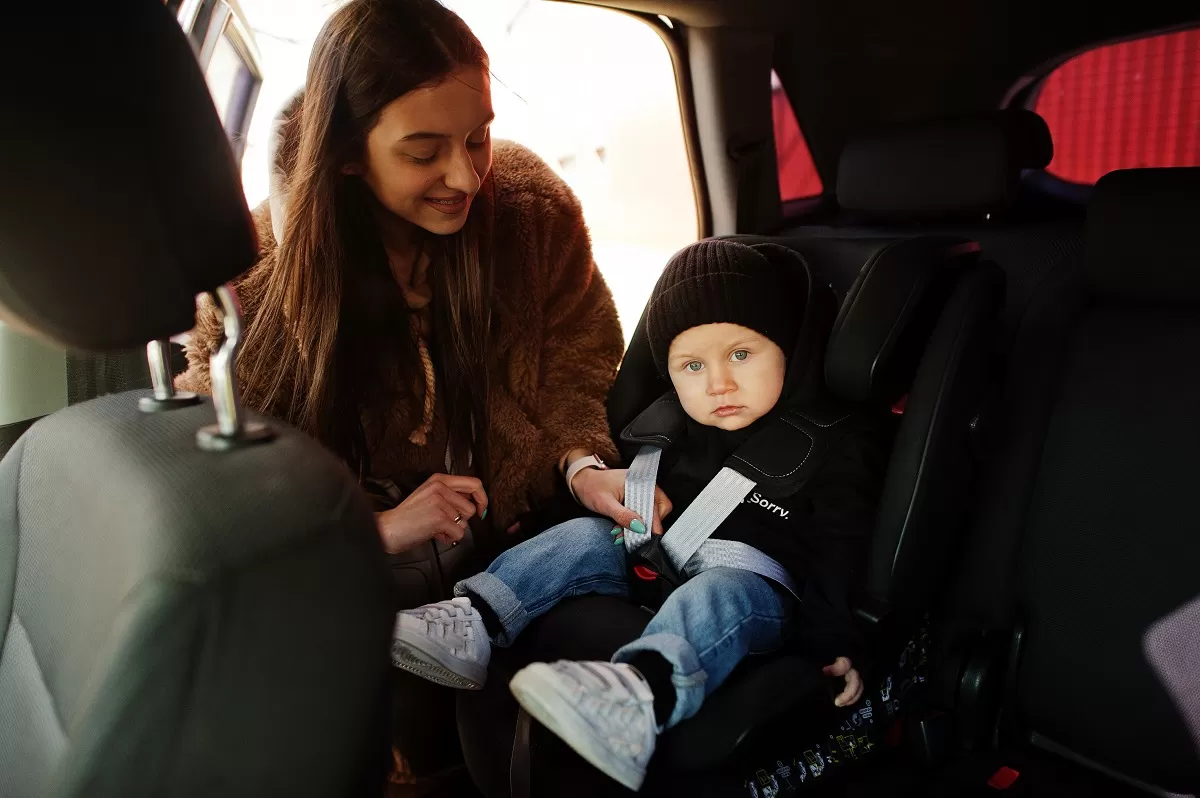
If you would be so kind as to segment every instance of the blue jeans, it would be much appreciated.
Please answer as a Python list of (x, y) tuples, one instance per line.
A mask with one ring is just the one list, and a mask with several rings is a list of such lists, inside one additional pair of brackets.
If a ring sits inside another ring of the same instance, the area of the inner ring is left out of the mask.
[[(696, 713), (706, 698), (747, 654), (768, 652), (781, 646), (789, 606), (769, 581), (747, 570), (716, 568), (698, 574), (672, 592), (639, 638), (616, 651), (613, 662), (629, 661), (638, 652), (656, 652), (672, 665), (676, 700), (667, 728)], [(492, 642), (505, 647), (533, 620), (567, 597), (584, 594), (629, 596), (625, 544), (613, 540), (611, 520), (584, 517), (556, 526), (501, 554), (485, 571), (457, 584), (454, 593), (486, 603), (498, 618), (501, 629)]]

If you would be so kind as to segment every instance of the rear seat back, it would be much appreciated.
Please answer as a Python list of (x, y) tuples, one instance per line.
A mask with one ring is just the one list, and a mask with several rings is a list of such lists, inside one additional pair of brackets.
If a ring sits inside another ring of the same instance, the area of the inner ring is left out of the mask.
[(1022, 219), (1019, 207), (1023, 170), (1044, 168), (1050, 162), (1053, 150), (1049, 131), (1042, 118), (1026, 110), (1006, 110), (978, 116), (906, 124), (860, 134), (849, 141), (840, 159), (837, 192), (844, 219), (837, 227), (800, 226), (784, 232), (781, 237), (950, 235), (978, 241), (983, 258), (997, 264), (1006, 273), (1005, 301), (1001, 312), (1002, 342), (1007, 346), (1028, 304), (1041, 284), (1079, 256), (1082, 250), (1082, 218), (1050, 222)]
[(1016, 621), (1007, 715), (1014, 731), (1029, 742), (1132, 782), (1174, 792), (1188, 792), (1200, 786), (1198, 743), (1183, 722), (1183, 707), (1168, 693), (1147, 660), (1155, 625), (1200, 595), (1200, 536), (1196, 532), (1194, 493), (1200, 480), (1200, 370), (1200, 270), (1191, 229), (1200, 215), (1200, 169), (1155, 169), (1114, 172), (1099, 182), (1088, 214), (1086, 252), (1081, 275), (1068, 275), (1030, 307), (1014, 359), (1014, 397), (1023, 397), (1008, 408), (1010, 447), (983, 507), (964, 575), (963, 598), (985, 625), (1012, 618)]
[(1154, 632), (1200, 594), (1200, 544), (1186, 501), (1198, 477), (1194, 454), (1200, 441), (1200, 384), (1193, 355), (1200, 340), (1200, 276), (1188, 230), (1200, 216), (1200, 170), (1148, 170), (1114, 174), (1100, 183), (1088, 214), (1085, 252), (1083, 223), (1023, 220), (1014, 204), (1022, 170), (1045, 167), (1051, 156), (1049, 134), (1038, 117), (1022, 110), (969, 120), (906, 126), (851, 141), (841, 160), (838, 193), (847, 221), (838, 227), (796, 228), (787, 237), (957, 234), (979, 241), (983, 258), (997, 263), (1007, 275), (1001, 346), (1009, 361), (994, 439), (1004, 443), (992, 457), (957, 595), (960, 611), (985, 627), (1001, 629), (1019, 621), (1007, 716), (1026, 740), (1141, 786), (1185, 792), (1200, 788), (1197, 746), (1177, 705), (1147, 663), (1147, 652), (1163, 648)]
[[(820, 260), (831, 268), (825, 274), (838, 292), (845, 292), (865, 254), (904, 238), (950, 236), (979, 242), (982, 260), (998, 265), (1005, 276), (998, 334), (986, 347), (973, 347), (972, 354), (996, 372), (982, 390), (990, 393), (974, 438), (977, 449), (986, 454), (989, 441), (1003, 438), (990, 421), (1006, 400), (998, 389), (1000, 371), (993, 356), (1008, 354), (1032, 302), (1042, 303), (1069, 290), (1083, 256), (1082, 217), (1053, 222), (1022, 219), (1019, 201), (1024, 170), (1044, 168), (1052, 158), (1052, 143), (1046, 123), (1032, 111), (1008, 110), (971, 117), (906, 124), (861, 134), (847, 143), (839, 167), (838, 200), (844, 212), (838, 225), (798, 226), (772, 239), (802, 251), (821, 253)], [(989, 615), (999, 627), (1010, 617), (1011, 579), (999, 582), (984, 574), (996, 589)], [(974, 463), (960, 461), (964, 470), (958, 481), (964, 503), (976, 500), (971, 479)], [(947, 504), (941, 523), (958, 524), (957, 505)], [(1003, 518), (1009, 507), (1000, 507), (995, 517)], [(1027, 448), (1038, 446), (1038, 439), (1029, 438)], [(1002, 544), (997, 556), (1007, 554)], [(1011, 530), (1012, 523), (998, 525)]]
[[(1075, 295), (1083, 250), (1083, 220), (1041, 221), (1022, 218), (1019, 203), (1023, 171), (1047, 166), (1054, 152), (1049, 131), (1043, 119), (1026, 110), (1006, 110), (972, 117), (904, 124), (860, 134), (848, 141), (839, 163), (838, 200), (844, 214), (838, 226), (799, 226), (781, 237), (785, 241), (860, 238), (868, 245), (882, 237), (957, 235), (980, 242), (981, 259), (997, 264), (1005, 275), (1004, 298), (993, 354), (1009, 364), (996, 366), (993, 394), (977, 431), (976, 446), (987, 459), (982, 502), (989, 510), (980, 522), (991, 527), (982, 537), (992, 541), (992, 559), (979, 558), (981, 573), (970, 572), (960, 580), (964, 585), (989, 584), (969, 614), (968, 626), (983, 622), (989, 628), (1006, 628), (1011, 623), (1013, 548), (1005, 537), (1018, 524), (1028, 496), (1012, 493), (1003, 476), (1038, 453), (1047, 410), (1040, 396), (1011, 391), (1011, 385), (1053, 379), (1057, 351), (1044, 348), (1044, 339), (1058, 339), (1064, 319), (1035, 310), (1040, 306), (1067, 306)], [(1015, 413), (1029, 422), (1016, 429), (1004, 429), (1001, 422)]]

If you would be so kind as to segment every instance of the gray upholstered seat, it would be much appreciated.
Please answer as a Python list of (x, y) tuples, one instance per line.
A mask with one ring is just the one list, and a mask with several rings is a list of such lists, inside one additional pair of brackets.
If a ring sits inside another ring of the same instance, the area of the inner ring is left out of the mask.
[[(371, 511), (349, 471), (307, 437), (277, 422), (250, 417), (239, 409), (233, 380), (214, 400), (168, 401), (169, 381), (159, 380), (159, 402), (140, 403), (146, 392), (111, 395), (54, 413), (32, 426), (0, 463), (0, 796), (347, 795), (378, 794), (386, 770), (390, 609), (386, 573)], [(195, 293), (218, 291), (233, 335), (213, 368), (230, 374), (238, 330), (236, 300), (223, 285), (253, 264), (257, 251), (236, 165), (186, 38), (160, 1), (112, 4), (66, 2), (28, 10), (0, 31), (0, 69), (17, 78), (4, 84), (0, 135), (0, 316), (60, 345), (92, 350), (136, 346), (184, 332), (193, 325)], [(268, 434), (248, 435), (254, 423), (270, 425)]]

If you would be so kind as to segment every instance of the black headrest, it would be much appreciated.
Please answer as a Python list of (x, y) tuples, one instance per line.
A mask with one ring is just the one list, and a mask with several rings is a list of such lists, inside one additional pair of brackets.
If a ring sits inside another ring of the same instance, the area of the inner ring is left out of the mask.
[(836, 194), (841, 207), (890, 220), (943, 220), (956, 217), (978, 217), (1007, 209), (1015, 201), (1022, 169), (1043, 168), (1050, 163), (1053, 151), (1049, 129), (1041, 117), (1027, 110), (1011, 109), (982, 116), (896, 126), (860, 135), (846, 145), (840, 161)]
[(1085, 254), (1087, 281), (1095, 292), (1131, 301), (1172, 304), (1200, 302), (1200, 259), (1197, 255), (1197, 226), (1200, 222), (1200, 168), (1159, 168), (1115, 171), (1106, 175), (1097, 183), (1087, 211)]
[(916, 372), (927, 341), (962, 271), (977, 260), (980, 247), (976, 242), (953, 238), (918, 237), (884, 242), (863, 268), (847, 294), (829, 337), (825, 358), (825, 378), (828, 388), (836, 395), (855, 402), (892, 403), (906, 392)]
[(189, 330), (194, 325), (194, 297), (246, 271), (257, 258), (257, 246), (236, 163), (188, 39), (161, 0), (130, 0), (120, 3), (68, 2), (27, 5), (0, 30), (0, 70), (11, 77), (0, 90), (0, 128), (5, 147), (0, 148), (0, 312), (63, 346), (86, 349), (127, 348)]

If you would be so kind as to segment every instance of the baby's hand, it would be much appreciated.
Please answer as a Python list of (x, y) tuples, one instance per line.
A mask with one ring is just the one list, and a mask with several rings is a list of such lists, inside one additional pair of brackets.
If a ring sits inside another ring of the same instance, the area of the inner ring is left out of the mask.
[(852, 667), (852, 663), (847, 657), (839, 657), (834, 663), (823, 668), (823, 672), (829, 676), (845, 678), (846, 687), (834, 702), (836, 707), (843, 707), (855, 704), (861, 698), (863, 691), (863, 683), (860, 675), (857, 670)]

